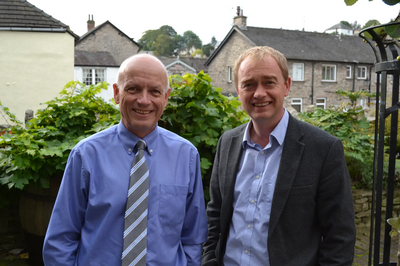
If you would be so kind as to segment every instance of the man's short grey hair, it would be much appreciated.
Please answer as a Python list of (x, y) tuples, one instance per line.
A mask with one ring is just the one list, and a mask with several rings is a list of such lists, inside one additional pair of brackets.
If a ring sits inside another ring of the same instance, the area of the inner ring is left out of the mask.
[(166, 67), (165, 66), (158, 58), (152, 55), (148, 54), (137, 54), (132, 56), (131, 56), (124, 60), (120, 66), (117, 74), (116, 81), (117, 86), (120, 87), (119, 79), (120, 75), (125, 69), (127, 65), (130, 61), (136, 57), (151, 57), (157, 60), (163, 67), (165, 71), (166, 78), (167, 84), (166, 88), (164, 88), (164, 92), (165, 94), (167, 93), (170, 86), (169, 85), (169, 78)]

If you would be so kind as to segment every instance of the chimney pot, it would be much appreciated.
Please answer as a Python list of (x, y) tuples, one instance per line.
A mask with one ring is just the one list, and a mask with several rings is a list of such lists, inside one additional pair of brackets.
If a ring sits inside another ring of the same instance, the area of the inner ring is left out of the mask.
[(89, 20), (87, 22), (87, 29), (88, 31), (95, 27), (95, 21), (93, 20), (93, 16), (92, 14), (92, 19), (90, 19), (90, 13), (89, 16)]

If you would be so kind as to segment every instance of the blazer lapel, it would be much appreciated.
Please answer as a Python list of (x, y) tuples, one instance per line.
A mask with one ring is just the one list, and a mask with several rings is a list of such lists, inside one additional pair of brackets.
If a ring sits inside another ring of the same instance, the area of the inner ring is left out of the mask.
[(304, 135), (297, 120), (290, 115), (289, 116), (289, 121), (283, 149), (277, 178), (274, 193), (270, 216), (269, 235), (275, 228), (279, 220), (279, 218), (284, 208), (297, 172), (299, 167), (304, 147), (304, 144), (300, 142), (300, 138)]
[(237, 171), (239, 166), (242, 153), (242, 144), (245, 128), (244, 126), (238, 135), (232, 137), (231, 142), (228, 149), (228, 160), (226, 166), (226, 177), (224, 177), (225, 181), (226, 202), (233, 202), (234, 185), (236, 181)]

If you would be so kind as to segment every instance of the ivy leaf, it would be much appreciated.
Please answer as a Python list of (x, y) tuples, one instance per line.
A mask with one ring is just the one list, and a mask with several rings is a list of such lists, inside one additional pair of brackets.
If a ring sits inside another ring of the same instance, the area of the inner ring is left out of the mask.
[(389, 36), (395, 39), (400, 38), (400, 25), (398, 24), (394, 25), (392, 25), (384, 27), (384, 29)]

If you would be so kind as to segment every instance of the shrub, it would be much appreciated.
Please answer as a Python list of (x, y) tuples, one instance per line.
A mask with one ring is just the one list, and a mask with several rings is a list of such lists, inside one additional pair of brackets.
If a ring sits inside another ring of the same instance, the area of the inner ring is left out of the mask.
[(365, 91), (351, 92), (340, 90), (336, 93), (349, 97), (353, 102), (339, 106), (332, 106), (327, 109), (316, 108), (310, 112), (300, 113), (299, 116), (302, 120), (307, 122), (322, 129), (339, 138), (343, 143), (346, 160), (350, 175), (354, 186), (358, 188), (372, 188), (373, 174), (374, 144), (373, 139), (374, 134), (370, 127), (370, 123), (368, 122), (362, 107), (356, 104), (359, 97), (366, 96), (372, 97), (373, 95)]
[(201, 71), (198, 75), (187, 74), (183, 76), (176, 75), (170, 76), (171, 94), (166, 108), (160, 120), (159, 125), (171, 131), (176, 133), (192, 142), (198, 149), (201, 159), (201, 167), (206, 200), (208, 200), (208, 191), (209, 181), (211, 174), (211, 166), (213, 162), (219, 137), (226, 131), (249, 121), (249, 118), (245, 112), (240, 109), (241, 104), (236, 97), (221, 94), (222, 89), (211, 85), (211, 79), (208, 75)]
[(56, 98), (45, 103), (47, 107), (37, 111), (36, 117), (25, 126), (11, 113), (7, 107), (0, 105), (3, 110), (14, 124), (11, 128), (11, 133), (8, 132), (0, 136), (0, 183), (11, 188), (15, 187), (20, 189), (29, 184), (45, 188), (49, 187), (51, 176), (62, 176), (70, 152), (77, 142), (90, 134), (90, 130), (96, 123), (106, 121), (111, 117), (117, 117), (119, 113), (115, 106), (106, 102), (101, 98), (97, 96), (101, 89), (107, 89), (107, 83), (103, 82), (88, 87), (81, 83), (74, 81), (68, 83), (60, 93), (61, 98)]

